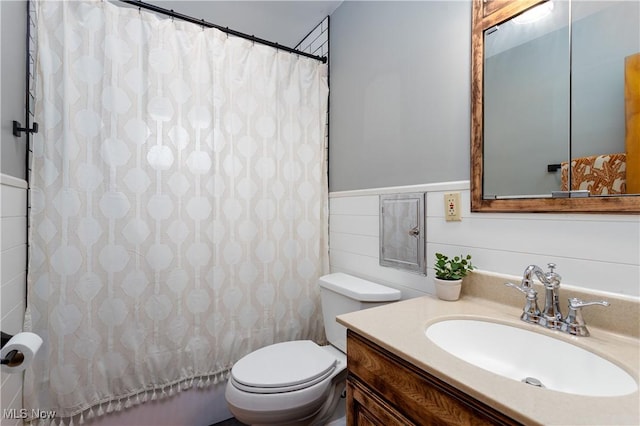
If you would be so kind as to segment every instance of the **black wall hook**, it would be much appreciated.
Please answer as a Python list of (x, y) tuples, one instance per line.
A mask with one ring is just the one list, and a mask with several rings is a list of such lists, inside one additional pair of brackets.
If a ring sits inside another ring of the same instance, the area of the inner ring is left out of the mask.
[(17, 137), (21, 137), (22, 136), (21, 132), (27, 132), (33, 134), (38, 132), (38, 123), (34, 122), (32, 127), (31, 129), (24, 127), (20, 127), (22, 126), (19, 122), (14, 120), (13, 123), (13, 135)]

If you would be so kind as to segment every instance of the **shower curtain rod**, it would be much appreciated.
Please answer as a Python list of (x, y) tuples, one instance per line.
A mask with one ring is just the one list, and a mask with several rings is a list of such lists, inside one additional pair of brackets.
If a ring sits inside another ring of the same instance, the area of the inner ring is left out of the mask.
[(215, 28), (230, 35), (235, 36), (291, 53), (310, 58), (326, 63), (327, 57), (318, 56), (263, 39), (224, 27), (208, 22), (203, 19), (199, 19), (186, 15), (148, 3), (146, 3), (141, 0), (118, 0), (122, 2), (140, 8), (148, 10), (182, 20), (188, 22), (210, 28)]

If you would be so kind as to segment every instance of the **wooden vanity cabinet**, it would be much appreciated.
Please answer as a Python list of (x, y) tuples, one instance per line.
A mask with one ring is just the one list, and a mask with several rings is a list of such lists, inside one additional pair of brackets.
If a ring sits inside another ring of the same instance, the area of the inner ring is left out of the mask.
[(347, 425), (355, 426), (370, 425), (380, 426), (415, 425), (515, 425), (519, 423), (457, 389), (445, 382), (429, 374), (349, 329), (347, 333), (347, 366), (348, 370), (347, 387)]

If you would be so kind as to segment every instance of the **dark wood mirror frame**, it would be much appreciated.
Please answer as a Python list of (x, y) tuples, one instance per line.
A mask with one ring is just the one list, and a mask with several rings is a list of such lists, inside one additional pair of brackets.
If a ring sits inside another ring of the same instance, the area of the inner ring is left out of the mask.
[(475, 212), (570, 212), (593, 213), (640, 213), (640, 195), (616, 196), (602, 196), (583, 198), (533, 198), (483, 199), (483, 73), (484, 51), (484, 31), (513, 17), (546, 0), (472, 0), (472, 40), (471, 87), (471, 210)]

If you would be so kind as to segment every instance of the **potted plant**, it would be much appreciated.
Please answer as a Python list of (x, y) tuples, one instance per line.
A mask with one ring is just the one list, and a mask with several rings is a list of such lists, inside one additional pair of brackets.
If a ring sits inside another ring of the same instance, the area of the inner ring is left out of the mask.
[(461, 288), (462, 280), (471, 270), (475, 269), (471, 262), (471, 255), (464, 256), (462, 255), (451, 258), (441, 253), (436, 253), (436, 261), (434, 265), (435, 275), (434, 281), (436, 290), (437, 297), (443, 300), (455, 301), (459, 298)]

